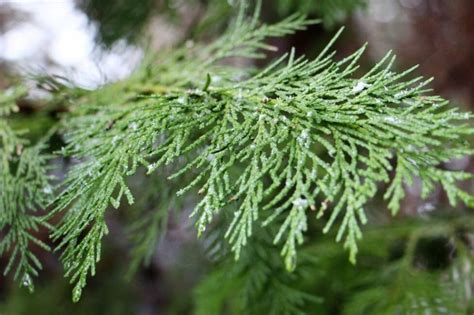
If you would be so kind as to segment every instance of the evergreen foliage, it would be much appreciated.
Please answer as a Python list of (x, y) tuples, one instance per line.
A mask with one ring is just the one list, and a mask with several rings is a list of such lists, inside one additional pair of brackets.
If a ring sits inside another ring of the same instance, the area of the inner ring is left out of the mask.
[[(157, 55), (150, 55), (131, 78), (90, 91), (71, 91), (68, 112), (61, 117), (60, 130), (66, 144), (58, 154), (74, 162), (61, 185), (47, 218), (40, 218), (33, 211), (46, 206), (53, 191), (49, 183), (47, 156), (41, 154), (45, 142), (25, 148), (26, 142), (1, 119), (2, 182), (0, 228), (7, 231), (0, 243), (0, 255), (12, 251), (6, 271), (19, 259), (16, 274), (28, 287), (41, 264), (28, 249), (29, 242), (48, 248), (32, 233), (54, 216), (61, 215), (60, 223), (52, 229), (51, 236), (58, 244), (66, 274), (73, 286), (73, 300), (78, 301), (89, 277), (94, 275), (101, 256), (101, 243), (108, 230), (106, 215), (110, 206), (116, 208), (136, 202), (128, 178), (145, 169), (151, 180), (147, 183), (163, 189), (143, 201), (157, 204), (149, 213), (140, 213), (131, 228), (134, 248), (132, 270), (143, 260), (149, 262), (158, 237), (165, 229), (172, 205), (186, 197), (197, 201), (191, 216), (200, 235), (208, 235), (207, 230), (218, 229), (220, 239), (226, 238), (236, 262), (225, 262), (197, 291), (197, 308), (203, 314), (226, 307), (219, 298), (237, 290), (231, 309), (258, 314), (264, 310), (274, 314), (304, 314), (304, 307), (315, 298), (291, 285), (305, 278), (305, 268), (312, 265), (315, 255), (302, 253), (297, 261), (297, 249), (303, 242), (311, 220), (322, 219), (324, 233), (335, 231), (336, 242), (343, 241), (351, 262), (355, 263), (362, 225), (368, 222), (364, 208), (379, 193), (383, 193), (392, 214), (397, 214), (406, 185), (420, 177), (422, 184), (422, 197), (426, 199), (439, 185), (445, 190), (453, 207), (459, 201), (474, 207), (474, 197), (458, 188), (457, 182), (473, 177), (468, 173), (442, 169), (443, 162), (474, 153), (463, 137), (474, 132), (468, 123), (472, 115), (451, 107), (441, 97), (428, 95), (427, 80), (409, 77), (414, 68), (398, 73), (392, 70), (395, 58), (390, 52), (367, 73), (357, 77), (358, 63), (365, 46), (342, 60), (336, 61), (331, 48), (341, 31), (316, 58), (298, 57), (293, 49), (263, 69), (242, 67), (242, 60), (262, 58), (275, 48), (265, 42), (270, 37), (285, 36), (316, 22), (295, 14), (273, 25), (259, 23), (259, 5), (250, 19), (243, 4), (238, 16), (226, 32), (212, 43), (188, 43)], [(15, 94), (2, 100), (2, 117), (14, 109)], [(216, 292), (216, 304), (208, 305), (199, 295), (212, 295)], [(182, 186), (177, 192), (165, 187), (168, 181)], [(271, 249), (272, 244), (278, 244), (283, 263)], [(234, 279), (223, 288), (215, 286), (226, 277)], [(222, 257), (228, 255), (221, 243)]]
[(37, 212), (45, 207), (51, 199), (53, 191), (50, 182), (51, 178), (47, 175), (48, 171), (48, 155), (43, 154), (46, 145), (43, 140), (34, 145), (29, 145), (28, 140), (21, 136), (25, 132), (19, 132), (12, 129), (5, 116), (19, 110), (14, 100), (25, 94), (26, 90), (22, 87), (9, 89), (0, 95), (0, 188), (0, 232), (3, 236), (0, 240), (0, 256), (8, 255), (8, 262), (3, 271), (5, 275), (13, 270), (15, 280), (19, 279), (22, 285), (33, 291), (32, 277), (37, 275), (42, 265), (29, 246), (33, 244), (45, 250), (49, 250), (49, 246), (35, 236), (39, 229), (47, 224)]
[(311, 254), (307, 251), (303, 251), (301, 260), (297, 270), (292, 273), (287, 273), (277, 250), (272, 249), (272, 235), (266, 230), (257, 230), (248, 250), (244, 251), (241, 258), (237, 261), (233, 261), (232, 257), (223, 257), (219, 258), (220, 265), (215, 266), (212, 271), (199, 285), (194, 291), (195, 315), (216, 314), (260, 314), (264, 313), (273, 314), (304, 314), (308, 306), (322, 301), (307, 291), (309, 289), (304, 287), (305, 279), (310, 279), (316, 269), (317, 261), (316, 256)]
[[(258, 230), (251, 246), (237, 263), (227, 259), (227, 265), (217, 265), (195, 290), (196, 314), (260, 314), (264, 311), (273, 314), (343, 314), (352, 315), (393, 314), (453, 314), (458, 315), (470, 313), (474, 307), (470, 285), (473, 279), (471, 245), (465, 241), (472, 232), (472, 219), (467, 216), (455, 220), (448, 218), (393, 223), (369, 228), (365, 232), (360, 252), (360, 261), (355, 269), (347, 263), (347, 259), (330, 237), (326, 237), (304, 247), (299, 254), (303, 257), (295, 273), (285, 273), (275, 249), (266, 244), (264, 235)], [(285, 298), (273, 298), (280, 291), (271, 285), (274, 279), (282, 288), (291, 287), (285, 294)], [(307, 292), (312, 292), (312, 296), (306, 296)]]
[(340, 22), (346, 18), (350, 13), (356, 9), (364, 6), (366, 2), (365, 0), (321, 0), (317, 1), (293, 0), (278, 0), (277, 5), (279, 12), (285, 13), (297, 11), (309, 14), (315, 14), (318, 16), (322, 17), (323, 21), (326, 26), (333, 26), (335, 23)]

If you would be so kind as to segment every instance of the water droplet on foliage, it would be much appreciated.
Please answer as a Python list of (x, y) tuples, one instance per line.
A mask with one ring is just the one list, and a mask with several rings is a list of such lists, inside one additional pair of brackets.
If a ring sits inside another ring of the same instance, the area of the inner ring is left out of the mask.
[(186, 104), (186, 98), (184, 97), (179, 97), (177, 100), (178, 103), (181, 104)]
[(200, 225), (198, 229), (199, 233), (200, 234), (204, 233), (206, 230), (206, 226), (202, 225)]
[(111, 141), (114, 146), (117, 142), (118, 142), (119, 138), (118, 134), (117, 136), (116, 134), (112, 139), (112, 141)]
[(299, 136), (298, 136), (297, 140), (300, 144), (301, 145), (306, 148), (309, 148), (310, 143), (309, 138), (309, 134), (307, 130), (303, 130)]
[(43, 192), (46, 194), (51, 194), (52, 192), (52, 188), (48, 185), (49, 186), (45, 186), (43, 189)]
[(148, 165), (147, 169), (148, 173), (150, 173), (154, 170), (156, 165), (153, 163), (149, 165)]
[(303, 208), (307, 206), (308, 204), (308, 200), (303, 198), (298, 198), (296, 199), (292, 202), (296, 207), (298, 207)]
[(396, 99), (400, 99), (404, 97), (408, 94), (408, 91), (406, 90), (402, 90), (404, 91), (401, 91), (395, 94), (394, 96)]
[(22, 285), (25, 286), (30, 286), (31, 284), (31, 276), (30, 278), (29, 274), (25, 274), (22, 280)]
[(400, 120), (398, 118), (391, 116), (386, 116), (388, 117), (384, 117), (384, 121), (394, 124), (396, 124), (400, 123)]
[(358, 81), (356, 85), (353, 87), (352, 92), (357, 93), (358, 93), (362, 91), (368, 87), (370, 87), (370, 85), (363, 81)]
[(242, 89), (240, 89), (239, 88), (238, 93), (236, 97), (239, 101), (240, 100), (243, 98), (242, 92)]
[(33, 285), (32, 280), (29, 274), (25, 274), (22, 279), (22, 283), (21, 283), (23, 287), (27, 287), (31, 293), (33, 290)]

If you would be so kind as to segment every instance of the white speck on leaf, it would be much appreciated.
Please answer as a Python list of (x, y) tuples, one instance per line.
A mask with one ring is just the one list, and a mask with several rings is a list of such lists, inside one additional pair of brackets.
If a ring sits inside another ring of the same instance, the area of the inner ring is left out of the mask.
[(307, 206), (308, 204), (308, 200), (307, 200), (303, 198), (298, 198), (294, 200), (293, 203), (296, 207), (298, 207), (302, 208)]
[(148, 173), (150, 173), (155, 169), (156, 165), (153, 163), (149, 165), (148, 165), (147, 169)]
[(181, 104), (185, 104), (186, 102), (186, 98), (184, 97), (179, 97), (177, 100), (178, 103)]
[(369, 87), (370, 87), (370, 85), (363, 81), (358, 81), (356, 85), (353, 87), (352, 92), (357, 93), (358, 93)]
[(384, 116), (384, 121), (385, 121), (392, 124), (399, 124), (400, 122), (401, 121), (397, 118), (392, 116), (386, 116), (385, 118)]
[(298, 136), (297, 140), (300, 144), (301, 145), (306, 148), (309, 148), (310, 143), (309, 134), (307, 130), (303, 130), (299, 136)]
[(49, 186), (47, 186), (43, 188), (43, 192), (46, 194), (51, 194), (52, 192), (52, 188)]

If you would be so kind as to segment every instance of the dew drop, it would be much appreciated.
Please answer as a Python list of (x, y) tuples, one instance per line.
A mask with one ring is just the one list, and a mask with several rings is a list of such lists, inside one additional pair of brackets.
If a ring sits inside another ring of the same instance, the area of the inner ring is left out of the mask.
[(148, 165), (147, 169), (147, 173), (150, 174), (155, 169), (156, 165), (153, 163), (149, 165)]
[(133, 130), (137, 130), (138, 128), (138, 124), (135, 122), (134, 122), (130, 124), (129, 127), (129, 128)]
[(177, 100), (178, 103), (181, 104), (186, 104), (186, 98), (184, 97), (179, 97)]
[(120, 138), (118, 135), (116, 135), (112, 138), (111, 143), (112, 141), (112, 145), (116, 145), (116, 144)]
[(49, 186), (45, 186), (43, 189), (43, 191), (44, 193), (50, 195), (48, 194), (52, 194), (52, 190), (51, 186), (47, 185)]
[(299, 136), (298, 136), (297, 140), (300, 144), (302, 146), (306, 148), (309, 148), (310, 143), (309, 138), (309, 134), (307, 130), (303, 130)]
[(28, 287), (32, 284), (31, 281), (31, 276), (30, 278), (29, 274), (25, 274), (23, 277), (22, 281), (22, 285), (26, 287)]
[(396, 99), (400, 99), (404, 97), (408, 94), (408, 91), (406, 90), (402, 90), (404, 91), (401, 91), (395, 94), (394, 96)]
[(308, 200), (303, 198), (298, 198), (296, 199), (292, 201), (294, 202), (292, 202), (295, 206), (299, 208), (303, 208), (307, 206), (308, 204)]
[(237, 97), (236, 95), (237, 100), (241, 100), (243, 98), (242, 89), (239, 89), (238, 92)]
[(34, 287), (33, 286), (32, 280), (29, 274), (26, 273), (23, 277), (22, 280), (22, 286), (28, 288), (29, 291), (32, 292), (33, 292)]
[(400, 119), (397, 118), (392, 116), (386, 116), (388, 117), (384, 117), (384, 121), (388, 122), (392, 124), (398, 124), (400, 123)]
[(357, 93), (358, 93), (362, 91), (368, 87), (370, 87), (370, 85), (363, 81), (358, 81), (356, 85), (353, 87), (352, 92)]

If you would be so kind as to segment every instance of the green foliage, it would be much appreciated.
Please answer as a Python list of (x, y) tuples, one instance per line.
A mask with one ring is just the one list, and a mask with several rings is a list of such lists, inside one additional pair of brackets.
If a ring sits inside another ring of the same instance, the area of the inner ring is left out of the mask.
[(33, 291), (32, 277), (37, 275), (42, 265), (30, 247), (35, 245), (48, 251), (48, 246), (35, 235), (42, 226), (47, 224), (38, 216), (37, 211), (45, 208), (52, 196), (53, 192), (50, 182), (51, 178), (47, 175), (49, 156), (43, 154), (45, 147), (44, 140), (33, 146), (29, 146), (28, 140), (22, 137), (22, 132), (15, 131), (10, 126), (5, 116), (17, 111), (16, 99), (24, 95), (26, 89), (19, 88), (7, 90), (0, 95), (0, 219), (0, 232), (3, 236), (0, 240), (0, 256), (8, 255), (8, 262), (3, 271), (4, 275), (13, 270), (15, 279), (20, 279), (22, 285)]
[(365, 5), (366, 1), (364, 0), (319, 0), (315, 1), (297, 0), (277, 0), (277, 7), (281, 13), (295, 12), (295, 10), (309, 14), (312, 13), (321, 17), (326, 26), (331, 26), (338, 22), (340, 22), (346, 18), (352, 11)]
[[(285, 273), (271, 244), (257, 231), (251, 247), (243, 253), (241, 260), (214, 267), (195, 290), (196, 314), (260, 314), (265, 311), (274, 314), (345, 314), (349, 315), (396, 314), (469, 314), (473, 308), (471, 285), (474, 276), (472, 268), (472, 244), (465, 241), (472, 236), (472, 219), (467, 216), (457, 220), (447, 218), (416, 221), (402, 220), (366, 229), (361, 248), (357, 268), (353, 267), (329, 237), (321, 238), (301, 250), (302, 260), (295, 273)], [(272, 292), (279, 292), (270, 285), (274, 279), (291, 287), (291, 291), (285, 295), (290, 299), (272, 298)], [(303, 297), (310, 293), (313, 298), (298, 305), (298, 296)], [(313, 303), (314, 296), (321, 297)], [(423, 243), (431, 244), (423, 249)]]
[(299, 268), (293, 273), (286, 272), (285, 267), (279, 256), (278, 249), (272, 245), (272, 235), (265, 230), (256, 232), (251, 246), (242, 255), (238, 261), (233, 261), (232, 257), (220, 258), (221, 264), (214, 267), (212, 272), (194, 289), (195, 315), (216, 314), (258, 314), (267, 313), (272, 315), (279, 314), (304, 314), (309, 305), (322, 302), (309, 292), (308, 288), (304, 288), (305, 279), (310, 279), (315, 271), (315, 257), (303, 251)]
[[(357, 274), (350, 271), (349, 275), (339, 268), (343, 276), (332, 278), (337, 283), (341, 281), (351, 284), (343, 294), (345, 302), (340, 313), (353, 315), (390, 314), (467, 314), (473, 311), (471, 284), (474, 276), (472, 269), (473, 258), (471, 252), (472, 244), (466, 241), (472, 231), (472, 220), (469, 216), (458, 220), (450, 219), (396, 223), (389, 226), (377, 228), (367, 232), (366, 237), (361, 254), (363, 261)], [(318, 263), (321, 267), (334, 261), (334, 257), (327, 256)], [(324, 269), (328, 272), (341, 266), (337, 265), (333, 268)], [(316, 279), (315, 284), (325, 279)], [(422, 244), (430, 244), (424, 249)]]
[[(271, 47), (255, 41), (270, 36), (284, 35), (307, 24), (303, 17), (293, 16), (276, 25), (257, 27), (257, 18), (248, 24), (244, 22), (243, 10), (233, 29), (214, 44), (197, 48), (195, 54), (202, 54), (203, 60), (189, 57), (181, 58), (186, 51), (173, 52), (165, 64), (159, 66), (154, 70), (146, 69), (126, 83), (128, 87), (138, 81), (141, 89), (148, 90), (147, 82), (141, 82), (143, 75), (148, 76), (160, 74), (161, 81), (168, 86), (151, 87), (158, 89), (170, 89), (164, 96), (136, 97), (136, 91), (123, 91), (125, 82), (107, 87), (92, 93), (84, 103), (92, 104), (78, 107), (67, 121), (66, 139), (69, 144), (62, 152), (67, 156), (71, 156), (82, 162), (74, 166), (63, 184), (65, 188), (50, 215), (67, 209), (60, 225), (52, 234), (53, 238), (60, 240), (59, 248), (64, 248), (62, 256), (65, 266), (67, 276), (71, 276), (71, 281), (77, 282), (74, 291), (74, 300), (78, 299), (88, 273), (95, 274), (95, 264), (100, 258), (100, 244), (102, 237), (108, 233), (104, 214), (110, 202), (115, 207), (119, 206), (122, 196), (125, 196), (131, 205), (134, 201), (130, 190), (125, 182), (125, 177), (135, 173), (138, 165), (145, 165), (150, 172), (162, 164), (168, 164), (175, 158), (199, 148), (213, 130), (209, 129), (205, 134), (200, 135), (201, 129), (209, 127), (216, 122), (217, 117), (201, 115), (216, 105), (214, 97), (201, 90), (184, 91), (183, 86), (196, 77), (205, 69), (230, 76), (238, 72), (216, 64), (218, 60), (232, 56), (258, 57), (257, 49)], [(186, 149), (183, 143), (188, 141), (192, 141)], [(180, 68), (182, 72), (178, 73), (172, 70)], [(196, 117), (195, 121), (189, 121), (189, 117)], [(156, 156), (160, 157), (155, 161), (149, 161)], [(168, 85), (176, 82), (176, 88)], [(207, 103), (203, 98), (207, 98), (211, 103)], [(204, 172), (197, 179), (203, 178)], [(169, 66), (172, 71), (166, 71)]]
[[(427, 198), (439, 185), (445, 190), (452, 206), (459, 201), (474, 207), (474, 198), (457, 187), (458, 182), (472, 178), (472, 174), (444, 169), (442, 163), (474, 153), (463, 137), (474, 132), (469, 123), (470, 115), (449, 107), (448, 102), (437, 96), (429, 96), (428, 80), (410, 77), (414, 68), (398, 73), (392, 70), (395, 58), (390, 52), (365, 74), (355, 76), (365, 46), (338, 62), (330, 50), (340, 32), (316, 58), (298, 57), (293, 49), (261, 70), (247, 66), (249, 59), (265, 58), (267, 52), (276, 49), (267, 43), (268, 37), (281, 37), (303, 29), (314, 22), (300, 15), (293, 15), (276, 24), (261, 24), (258, 4), (252, 17), (248, 18), (242, 4), (238, 15), (224, 34), (212, 42), (200, 43), (189, 42), (156, 55), (148, 55), (140, 68), (126, 80), (106, 85), (92, 91), (71, 88), (68, 83), (50, 77), (39, 80), (58, 95), (51, 104), (66, 103), (68, 111), (61, 116), (60, 131), (66, 144), (57, 154), (71, 161), (71, 166), (47, 217), (43, 218), (35, 212), (48, 204), (53, 193), (48, 174), (48, 156), (44, 154), (45, 140), (31, 147), (21, 133), (12, 129), (4, 117), (17, 109), (14, 100), (21, 96), (23, 91), (0, 95), (1, 182), (0, 209), (0, 255), (9, 254), (8, 272), (17, 266), (14, 275), (30, 288), (41, 265), (30, 249), (31, 244), (48, 247), (34, 235), (49, 218), (60, 217), (59, 223), (50, 231), (60, 253), (66, 276), (73, 285), (73, 301), (79, 300), (88, 278), (96, 274), (96, 265), (101, 258), (102, 240), (109, 232), (106, 217), (110, 207), (124, 208), (135, 203), (134, 191), (141, 197), (131, 210), (132, 273), (142, 262), (149, 263), (160, 236), (165, 232), (171, 215), (177, 215), (185, 203), (194, 206), (191, 216), (200, 236), (214, 236), (211, 252), (221, 259), (216, 269), (195, 291), (197, 314), (242, 313), (300, 314), (305, 312), (315, 299), (306, 281), (317, 274), (318, 259), (324, 259), (322, 252), (313, 253), (307, 246), (297, 255), (297, 249), (304, 241), (310, 227), (315, 227), (343, 242), (351, 262), (355, 262), (363, 224), (367, 223), (366, 207), (378, 195), (383, 195), (393, 216), (398, 214), (405, 187), (420, 178), (423, 198)], [(450, 310), (462, 303), (446, 293), (459, 289), (456, 281), (441, 282), (440, 278), (412, 273), (412, 255), (402, 261), (388, 265), (387, 280), (376, 290), (360, 290), (347, 307), (349, 313), (379, 314), (384, 310), (408, 312), (414, 297), (428, 295), (419, 305), (438, 303), (432, 296), (446, 296)], [(381, 292), (398, 297), (370, 308), (366, 301), (379, 302)], [(470, 257), (465, 249), (461, 268)], [(333, 7), (318, 1), (319, 9)], [(144, 194), (140, 187), (145, 185), (152, 187)], [(405, 289), (391, 289), (392, 283)], [(423, 292), (428, 282), (432, 290)]]
[[(467, 123), (470, 115), (447, 108), (447, 102), (437, 96), (425, 96), (427, 82), (420, 78), (406, 79), (412, 69), (399, 74), (391, 70), (395, 59), (390, 53), (360, 79), (353, 76), (364, 47), (342, 61), (334, 61), (329, 50), (336, 37), (320, 55), (312, 60), (296, 56), (294, 49), (261, 71), (222, 62), (231, 58), (262, 58), (264, 51), (274, 49), (264, 42), (267, 37), (282, 36), (304, 28), (311, 22), (296, 14), (274, 25), (260, 25), (258, 9), (249, 21), (243, 8), (229, 30), (213, 43), (188, 45), (156, 57), (161, 63), (146, 64), (129, 80), (106, 86), (83, 96), (64, 119), (63, 126), (67, 145), (61, 152), (79, 162), (71, 168), (51, 215), (63, 213), (62, 221), (51, 235), (59, 242), (66, 273), (74, 284), (73, 299), (78, 300), (88, 275), (95, 275), (95, 264), (100, 260), (101, 240), (108, 232), (105, 216), (109, 204), (118, 209), (124, 197), (130, 205), (135, 201), (125, 179), (143, 165), (149, 174), (157, 171), (171, 180), (184, 176), (178, 195), (190, 195), (199, 198), (192, 214), (199, 234), (203, 234), (213, 219), (223, 212), (233, 212), (233, 219), (225, 233), (237, 260), (257, 225), (265, 226), (277, 222), (279, 227), (273, 236), (274, 244), (281, 244), (286, 268), (291, 271), (296, 268), (296, 247), (303, 242), (310, 215), (325, 219), (324, 233), (337, 224), (337, 241), (343, 240), (353, 263), (358, 250), (357, 241), (362, 235), (360, 225), (367, 222), (364, 207), (380, 189), (380, 184), (389, 184), (385, 197), (393, 214), (397, 213), (405, 182), (410, 183), (414, 176), (422, 178), (424, 198), (439, 184), (446, 190), (453, 205), (459, 199), (472, 206), (473, 198), (456, 187), (456, 181), (471, 178), (470, 174), (444, 170), (438, 167), (444, 162), (473, 152), (461, 137), (474, 131)], [(162, 219), (162, 213), (149, 222), (153, 232)], [(149, 234), (142, 237), (145, 244), (151, 239)], [(396, 169), (391, 168), (396, 158)], [(331, 212), (325, 215), (330, 204)]]

